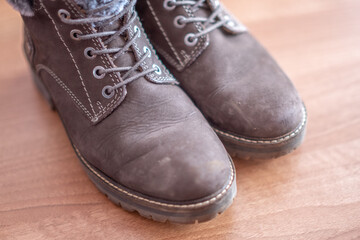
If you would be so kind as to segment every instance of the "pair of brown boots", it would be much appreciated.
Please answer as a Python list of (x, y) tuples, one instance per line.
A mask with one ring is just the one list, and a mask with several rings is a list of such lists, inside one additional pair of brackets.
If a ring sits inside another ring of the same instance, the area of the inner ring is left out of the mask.
[(288, 153), (300, 144), (305, 134), (306, 114), (304, 106), (293, 85), (276, 63), (254, 38), (247, 32), (245, 27), (235, 19), (215, 0), (150, 0), (130, 1), (122, 11), (104, 14), (119, 1), (114, 1), (92, 10), (81, 9), (73, 0), (34, 0), (31, 9), (34, 16), (23, 16), (25, 27), (25, 52), (33, 72), (35, 82), (53, 108), (58, 111), (74, 148), (85, 170), (95, 185), (113, 201), (129, 211), (137, 210), (142, 216), (163, 222), (189, 223), (207, 221), (225, 210), (232, 202), (236, 194), (236, 187), (234, 165), (227, 152), (242, 158), (272, 158)]

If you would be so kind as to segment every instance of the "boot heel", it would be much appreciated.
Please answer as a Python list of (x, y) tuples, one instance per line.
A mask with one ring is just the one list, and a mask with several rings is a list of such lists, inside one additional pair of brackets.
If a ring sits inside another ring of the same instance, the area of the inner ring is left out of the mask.
[(54, 102), (52, 99), (52, 98), (46, 87), (43, 83), (41, 79), (32, 71), (32, 74), (33, 80), (35, 83), (35, 84), (39, 91), (43, 96), (48, 103), (51, 109), (51, 110), (55, 111), (56, 110)]

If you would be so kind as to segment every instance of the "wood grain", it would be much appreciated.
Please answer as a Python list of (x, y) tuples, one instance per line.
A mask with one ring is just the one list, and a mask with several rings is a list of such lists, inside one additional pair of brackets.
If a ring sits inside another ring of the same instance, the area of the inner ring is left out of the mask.
[(251, 31), (270, 51), (293, 80), (308, 107), (309, 115), (308, 133), (304, 144), (292, 154), (278, 159), (259, 162), (252, 162), (236, 159), (238, 195), (233, 204), (225, 213), (208, 223), (184, 226), (157, 223), (120, 209), (110, 202), (95, 188), (82, 170), (56, 113), (50, 110), (33, 85), (21, 49), (21, 19), (4, 1), (0, 2), (0, 144), (0, 239), (204, 239), (360, 239), (360, 13), (360, 0), (253, 0), (227, 0), (223, 3), (230, 9), (248, 26)]

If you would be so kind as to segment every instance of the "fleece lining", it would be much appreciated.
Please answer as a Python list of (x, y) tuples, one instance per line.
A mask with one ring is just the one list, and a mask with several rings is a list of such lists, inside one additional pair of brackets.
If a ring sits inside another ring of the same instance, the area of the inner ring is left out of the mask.
[[(86, 10), (89, 10), (94, 9), (100, 7), (105, 4), (112, 2), (114, 0), (74, 0), (80, 7)], [(98, 15), (105, 15), (118, 13), (122, 11), (128, 2), (128, 0), (121, 0), (116, 4), (114, 5), (110, 8), (102, 12), (97, 14)]]
[[(29, 17), (34, 15), (34, 13), (32, 9), (32, 4), (33, 0), (7, 0), (12, 7), (22, 15), (26, 16), (30, 16)], [(101, 6), (105, 4), (114, 1), (112, 0), (74, 0), (75, 4), (76, 3), (82, 8), (86, 10), (90, 10)], [(100, 13), (104, 15), (107, 14), (114, 14), (122, 11), (126, 5), (129, 1), (130, 0), (120, 0), (118, 3), (102, 13)]]

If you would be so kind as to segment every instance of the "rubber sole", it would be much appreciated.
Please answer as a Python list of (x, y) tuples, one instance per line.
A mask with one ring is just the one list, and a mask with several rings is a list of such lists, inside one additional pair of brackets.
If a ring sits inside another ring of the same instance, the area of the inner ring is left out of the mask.
[(267, 159), (276, 158), (287, 154), (291, 152), (301, 145), (303, 141), (306, 134), (307, 116), (305, 105), (303, 108), (303, 117), (301, 123), (292, 131), (282, 136), (276, 138), (268, 139), (253, 139), (242, 137), (236, 135), (219, 129), (215, 127), (212, 127), (223, 143), (230, 155), (233, 157), (249, 160), (256, 159)]
[(236, 186), (234, 166), (232, 166), (232, 174), (226, 187), (213, 196), (188, 203), (184, 202), (180, 203), (169, 202), (149, 197), (133, 191), (115, 182), (93, 166), (84, 159), (77, 148), (73, 146), (78, 157), (85, 171), (90, 179), (99, 190), (109, 198), (115, 204), (130, 212), (136, 211), (142, 216), (149, 219), (160, 222), (167, 222), (185, 224), (192, 224), (198, 222), (205, 222), (214, 218), (226, 210), (232, 203), (236, 195), (237, 190)]
[[(236, 195), (237, 190), (235, 178), (235, 168), (229, 155), (229, 163), (231, 166), (231, 175), (226, 186), (217, 193), (212, 196), (195, 201), (189, 202), (182, 202), (174, 203), (152, 198), (141, 194), (125, 187), (115, 182), (93, 166), (83, 157), (78, 149), (72, 144), (75, 151), (82, 166), (90, 179), (100, 191), (108, 197), (115, 204), (130, 212), (136, 211), (143, 217), (160, 222), (167, 222), (185, 224), (190, 224), (198, 222), (205, 222), (214, 218), (226, 210), (232, 203)], [(56, 111), (56, 107), (46, 87), (38, 77), (37, 75), (33, 73), (33, 79), (35, 84), (50, 106), (52, 110)]]

